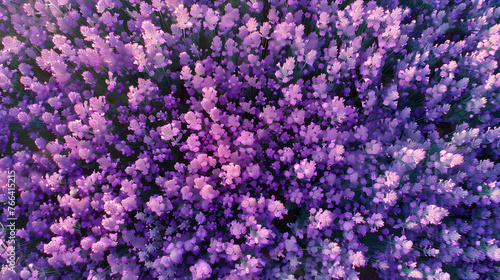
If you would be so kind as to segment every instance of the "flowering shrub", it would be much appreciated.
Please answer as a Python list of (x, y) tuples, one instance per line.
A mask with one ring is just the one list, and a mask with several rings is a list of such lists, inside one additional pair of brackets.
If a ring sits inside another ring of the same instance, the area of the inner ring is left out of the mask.
[[(172, 0), (128, 1), (39, 0), (35, 1), (3, 1), (0, 7), (2, 43), (0, 54), (1, 201), (8, 201), (7, 170), (16, 171), (18, 227), (15, 246), (18, 258), (14, 267), (9, 266), (6, 249), (1, 255), (0, 279), (448, 279), (498, 279), (500, 272), (499, 174), (500, 113), (500, 6), (494, 0), (452, 1), (405, 0), (397, 1), (326, 0), (210, 1), (195, 3)], [(2, 246), (6, 246), (6, 231), (1, 231)], [(7, 220), (7, 207), (3, 209), (2, 221)]]

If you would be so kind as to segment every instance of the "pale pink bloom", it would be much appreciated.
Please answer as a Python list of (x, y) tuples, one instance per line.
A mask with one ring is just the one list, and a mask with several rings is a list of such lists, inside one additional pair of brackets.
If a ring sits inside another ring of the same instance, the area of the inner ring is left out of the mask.
[(493, 245), (493, 246), (488, 247), (486, 253), (489, 258), (496, 262), (500, 262), (500, 249), (497, 245)]
[(397, 202), (397, 197), (398, 199), (397, 193), (391, 190), (388, 194), (387, 192), (384, 199), (383, 198), (384, 203), (388, 204), (392, 206)]
[(52, 237), (51, 241), (47, 244), (44, 245), (44, 252), (47, 254), (55, 254), (60, 251), (65, 251), (67, 246), (63, 245), (64, 240), (62, 236), (58, 236), (56, 237)]
[(441, 152), (440, 150), (440, 160), (443, 165), (451, 168), (460, 164), (463, 163), (463, 156), (459, 154), (448, 153), (446, 150), (442, 150)]
[(147, 174), (148, 168), (149, 170), (150, 165), (147, 161), (147, 160), (143, 158), (139, 158), (135, 163), (136, 169), (140, 171), (145, 174)]
[(417, 164), (422, 161), (425, 157), (426, 152), (421, 148), (415, 149), (417, 150), (411, 149), (409, 149), (405, 147), (403, 147), (402, 150), (404, 153), (402, 160), (404, 162), (408, 164), (415, 163), (413, 164)]
[(160, 216), (165, 209), (165, 207), (164, 198), (161, 196), (154, 196), (150, 198), (150, 200), (146, 204), (150, 210)]
[(118, 203), (112, 200), (110, 201), (106, 201), (104, 205), (104, 210), (108, 215), (112, 216), (120, 214), (123, 212), (123, 207)]
[(438, 224), (440, 223), (442, 219), (448, 215), (448, 211), (445, 209), (441, 207), (439, 207), (435, 205), (427, 205), (424, 210), (424, 219), (423, 223)]
[(375, 140), (372, 140), (372, 141), (366, 144), (366, 152), (369, 154), (375, 155), (380, 153), (382, 150), (382, 144)]
[(350, 263), (351, 263), (353, 268), (356, 267), (362, 267), (366, 265), (366, 261), (367, 261), (365, 257), (361, 251), (359, 251), (354, 254), (351, 253), (348, 259)]
[(386, 179), (385, 184), (385, 185), (390, 187), (392, 186), (396, 187), (399, 183), (400, 176), (395, 172), (390, 171), (386, 171), (385, 174)]
[(210, 202), (219, 195), (220, 192), (216, 190), (215, 191), (211, 185), (206, 185), (201, 189), (200, 194), (203, 199), (210, 201)]
[(328, 227), (332, 224), (335, 217), (335, 216), (332, 212), (328, 210), (321, 209), (315, 214), (314, 219), (311, 225), (316, 229), (322, 229)]
[(226, 172), (221, 173), (220, 176), (225, 178), (225, 183), (228, 184), (232, 184), (234, 179), (238, 178), (241, 174), (240, 165), (232, 163), (229, 163), (229, 164), (222, 166), (222, 169)]
[(177, 7), (176, 8), (174, 13), (176, 17), (177, 23), (178, 26), (182, 29), (184, 29), (192, 27), (192, 22), (190, 22), (190, 19), (189, 14), (187, 8), (186, 9), (182, 4)]
[(180, 131), (175, 124), (171, 123), (161, 127), (161, 130), (160, 135), (162, 139), (167, 141), (172, 139), (179, 134)]
[(316, 173), (316, 163), (313, 161), (308, 162), (307, 159), (303, 159), (300, 163), (301, 164), (295, 164), (294, 167), (298, 179), (302, 179), (306, 178), (307, 179), (311, 179)]
[(292, 105), (295, 105), (302, 100), (301, 88), (299, 85), (295, 84), (296, 85), (292, 85), (282, 90), (286, 100)]
[(230, 230), (231, 234), (235, 236), (236, 238), (240, 238), (242, 235), (246, 233), (246, 227), (241, 223), (237, 222), (233, 220), (230, 225)]
[(198, 112), (188, 111), (184, 116), (184, 118), (188, 124), (188, 128), (195, 130), (201, 130), (202, 127), (201, 124), (202, 121), (200, 117), (201, 117), (199, 113)]
[(411, 271), (408, 275), (410, 277), (416, 278), (419, 279), (423, 279), (423, 275), (420, 271), (416, 270)]
[(9, 36), (7, 36), (3, 38), (2, 43), (4, 47), (3, 50), (7, 51), (11, 53), (18, 53), (24, 45), (24, 44), (15, 37)]
[(247, 131), (242, 131), (240, 136), (237, 139), (238, 142), (243, 145), (250, 146), (254, 143), (254, 133)]
[(91, 247), (96, 241), (95, 237), (89, 236), (87, 237), (82, 238), (81, 242), (80, 242), (83, 249), (85, 250), (89, 250)]

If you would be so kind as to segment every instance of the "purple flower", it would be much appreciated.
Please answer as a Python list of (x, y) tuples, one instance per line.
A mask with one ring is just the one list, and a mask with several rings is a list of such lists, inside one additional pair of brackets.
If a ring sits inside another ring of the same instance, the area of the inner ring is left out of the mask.
[(212, 272), (212, 270), (209, 264), (206, 262), (202, 260), (199, 260), (194, 266), (190, 267), (190, 270), (192, 274), (193, 279), (204, 279), (209, 278)]
[(303, 178), (310, 180), (316, 173), (316, 163), (313, 161), (308, 161), (307, 159), (303, 159), (300, 163), (301, 164), (295, 164), (294, 166), (294, 170), (297, 175), (298, 180), (299, 179), (305, 179)]
[(447, 216), (449, 212), (445, 209), (441, 207), (439, 207), (435, 205), (426, 205), (424, 211), (424, 216), (422, 221), (420, 221), (424, 224), (439, 224), (443, 218)]

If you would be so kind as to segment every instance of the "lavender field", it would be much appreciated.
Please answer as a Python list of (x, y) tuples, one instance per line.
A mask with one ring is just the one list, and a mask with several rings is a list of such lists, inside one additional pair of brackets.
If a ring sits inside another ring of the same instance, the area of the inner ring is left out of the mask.
[(496, 0), (268, 0), (264, 1), (100, 0), (1, 0), (0, 11), (0, 279), (312, 279), (375, 280), (379, 279), (500, 280), (500, 2)]

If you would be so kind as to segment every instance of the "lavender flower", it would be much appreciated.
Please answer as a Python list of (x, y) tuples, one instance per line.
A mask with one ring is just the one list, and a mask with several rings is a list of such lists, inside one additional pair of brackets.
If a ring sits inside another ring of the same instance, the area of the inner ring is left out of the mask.
[(1, 199), (7, 204), (14, 199), (16, 205), (4, 208), (4, 220), (17, 214), (20, 222), (15, 240), (17, 261), (12, 267), (6, 250), (0, 278), (54, 278), (195, 279), (359, 279), (374, 269), (380, 279), (495, 279), (498, 268), (498, 205), (500, 201), (498, 157), (499, 139), (498, 117), (499, 101), (498, 45), (500, 39), (499, 10), (494, 0), (479, 3), (437, 1), (424, 3), (380, 1), (245, 1), (228, 3), (181, 1), (96, 1), (95, 5), (78, 0), (16, 4), (5, 0), (1, 6), (0, 92)]

